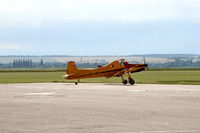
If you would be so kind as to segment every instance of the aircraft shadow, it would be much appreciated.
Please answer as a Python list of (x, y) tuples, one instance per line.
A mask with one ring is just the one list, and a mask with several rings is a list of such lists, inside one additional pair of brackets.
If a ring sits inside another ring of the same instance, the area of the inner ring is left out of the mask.
[(128, 87), (132, 86), (136, 86), (137, 85), (132, 85), (128, 84), (126, 85), (118, 83), (105, 83), (102, 85), (106, 85), (119, 86), (126, 86), (124, 87), (128, 86)]

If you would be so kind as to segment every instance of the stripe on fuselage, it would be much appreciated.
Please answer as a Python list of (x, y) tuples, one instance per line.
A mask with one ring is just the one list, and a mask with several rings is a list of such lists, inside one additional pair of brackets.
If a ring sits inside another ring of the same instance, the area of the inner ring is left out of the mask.
[(124, 69), (126, 68), (119, 68), (121, 69), (110, 70), (108, 71), (98, 72), (86, 74), (85, 75), (75, 76), (75, 77), (79, 78), (78, 77), (91, 76), (93, 75), (106, 73), (111, 72), (119, 71)]

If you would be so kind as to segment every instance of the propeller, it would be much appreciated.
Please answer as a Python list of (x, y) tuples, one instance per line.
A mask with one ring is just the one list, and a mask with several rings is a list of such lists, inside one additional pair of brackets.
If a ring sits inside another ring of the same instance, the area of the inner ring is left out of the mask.
[(147, 65), (146, 60), (144, 56), (143, 59), (145, 66), (147, 69), (148, 70), (149, 70), (148, 63)]

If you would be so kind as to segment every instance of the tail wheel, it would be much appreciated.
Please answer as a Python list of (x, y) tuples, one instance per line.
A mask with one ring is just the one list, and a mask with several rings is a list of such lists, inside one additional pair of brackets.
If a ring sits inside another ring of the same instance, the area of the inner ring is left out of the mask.
[(128, 82), (126, 79), (122, 81), (123, 84), (127, 84)]
[(129, 82), (132, 86), (133, 85), (135, 84), (135, 80), (134, 80), (131, 78), (129, 78)]
[(80, 79), (79, 78), (77, 82), (75, 82), (75, 85), (79, 85), (77, 84), (80, 83)]

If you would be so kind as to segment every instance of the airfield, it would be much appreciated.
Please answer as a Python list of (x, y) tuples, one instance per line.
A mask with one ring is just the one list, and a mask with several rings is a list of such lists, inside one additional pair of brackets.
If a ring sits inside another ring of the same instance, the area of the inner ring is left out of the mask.
[(37, 133), (41, 132), (48, 133), (110, 133), (200, 133), (200, 85), (169, 85), (137, 84), (133, 86), (114, 83), (81, 83), (77, 86), (72, 83), (30, 83), (26, 84), (0, 84), (0, 133)]

